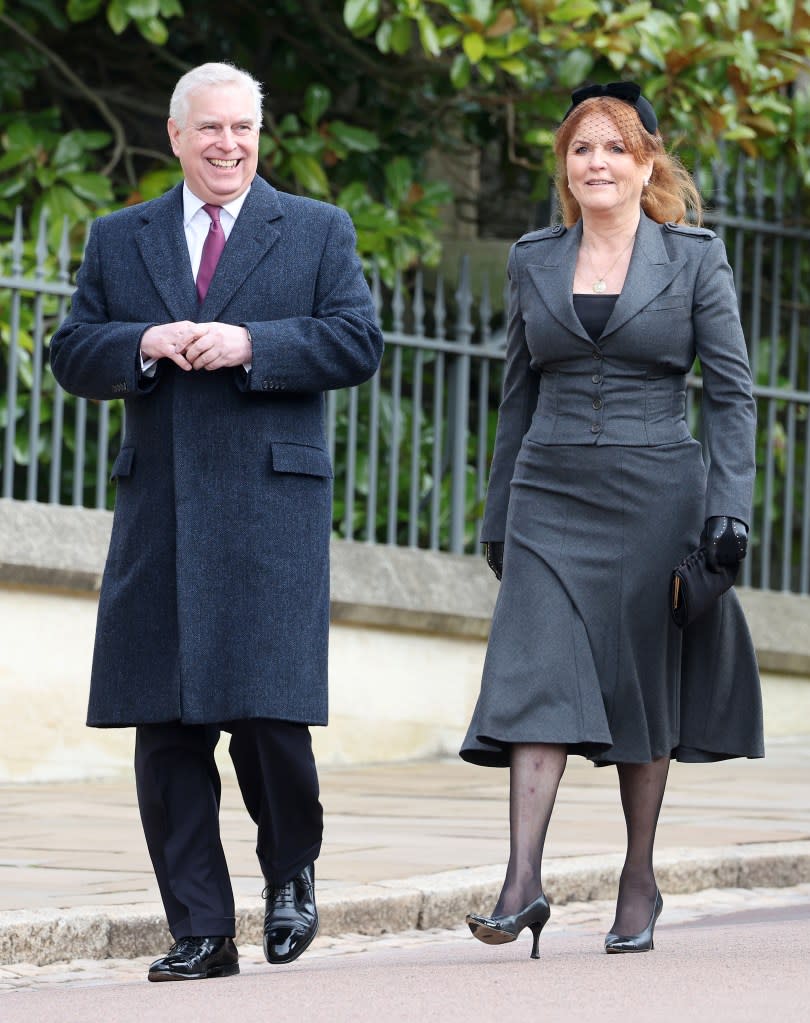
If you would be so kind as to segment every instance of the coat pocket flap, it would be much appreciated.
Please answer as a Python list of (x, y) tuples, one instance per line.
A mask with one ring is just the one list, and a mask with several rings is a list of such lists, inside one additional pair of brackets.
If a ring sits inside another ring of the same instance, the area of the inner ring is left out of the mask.
[(273, 469), (277, 472), (300, 474), (332, 478), (333, 472), (328, 452), (320, 448), (302, 444), (274, 441), (271, 445), (271, 457)]
[(132, 475), (135, 452), (135, 447), (124, 447), (119, 452), (114, 462), (110, 476), (110, 480), (114, 480)]

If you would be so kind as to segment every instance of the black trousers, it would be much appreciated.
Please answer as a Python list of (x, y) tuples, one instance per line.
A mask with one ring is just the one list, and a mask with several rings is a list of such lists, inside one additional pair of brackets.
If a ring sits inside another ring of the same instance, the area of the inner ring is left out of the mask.
[(246, 808), (257, 826), (257, 856), (266, 882), (280, 887), (318, 857), (321, 845), (323, 817), (309, 728), (302, 724), (264, 718), (230, 722), (217, 725), (152, 724), (137, 726), (135, 753), (136, 786), (142, 824), (171, 933), (176, 940), (188, 936), (235, 935), (234, 897), (219, 832), (221, 783), (213, 754), (222, 730), (231, 732), (229, 751)]

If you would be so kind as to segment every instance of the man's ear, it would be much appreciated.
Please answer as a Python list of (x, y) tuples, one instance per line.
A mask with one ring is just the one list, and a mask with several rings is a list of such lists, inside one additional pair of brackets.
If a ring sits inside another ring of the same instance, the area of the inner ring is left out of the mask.
[(169, 118), (167, 122), (167, 129), (172, 150), (175, 155), (178, 155), (178, 141), (181, 130), (178, 124), (173, 118)]

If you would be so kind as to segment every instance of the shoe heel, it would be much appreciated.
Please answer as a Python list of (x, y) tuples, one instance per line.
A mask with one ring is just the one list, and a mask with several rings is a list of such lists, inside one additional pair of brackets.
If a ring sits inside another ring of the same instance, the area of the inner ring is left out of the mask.
[(530, 959), (539, 959), (539, 939), (545, 923), (532, 923), (530, 927), (533, 937), (532, 949), (530, 955)]

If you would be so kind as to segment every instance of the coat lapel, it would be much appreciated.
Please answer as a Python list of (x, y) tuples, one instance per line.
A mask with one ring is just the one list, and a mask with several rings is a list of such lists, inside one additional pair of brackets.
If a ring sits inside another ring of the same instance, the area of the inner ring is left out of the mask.
[(661, 293), (675, 278), (687, 261), (683, 258), (671, 259), (663, 241), (660, 225), (652, 221), (642, 212), (636, 239), (624, 285), (602, 335), (604, 342)]
[(197, 300), (196, 290), (191, 268), (183, 224), (182, 183), (148, 205), (144, 213), (144, 224), (136, 234), (135, 240), (148, 273), (171, 315), (176, 320), (193, 318)]
[(532, 253), (527, 256), (526, 269), (542, 301), (552, 316), (567, 329), (590, 344), (591, 340), (574, 310), (572, 296), (577, 254), (582, 234), (581, 220), (579, 221), (561, 237), (550, 243), (539, 244), (536, 251), (544, 257), (544, 262), (537, 261)]
[(274, 189), (261, 178), (256, 177), (230, 234), (198, 316), (200, 322), (215, 321), (245, 280), (278, 240), (281, 232), (272, 222), (284, 216)]

